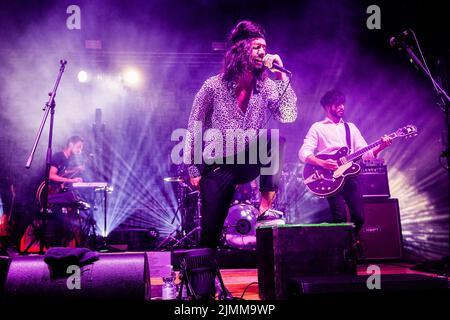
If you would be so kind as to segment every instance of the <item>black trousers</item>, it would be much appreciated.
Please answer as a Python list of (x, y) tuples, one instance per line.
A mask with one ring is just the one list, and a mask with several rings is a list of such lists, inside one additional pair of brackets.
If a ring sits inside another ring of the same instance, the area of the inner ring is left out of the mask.
[(48, 213), (46, 222), (45, 235), (46, 244), (50, 247), (68, 247), (74, 239), (76, 246), (80, 245), (81, 227), (81, 223), (79, 215), (76, 209), (70, 208), (65, 212), (61, 206), (53, 206), (52, 213)]
[(357, 236), (364, 222), (364, 205), (362, 195), (359, 186), (358, 177), (354, 177), (347, 180), (342, 188), (339, 193), (333, 196), (327, 198), (330, 208), (333, 222), (338, 223), (343, 223), (347, 222), (347, 212), (346, 205), (349, 211), (351, 220), (355, 225), (355, 233)]
[[(262, 164), (258, 157), (257, 164), (236, 164), (236, 160), (233, 164), (220, 164), (206, 165), (202, 173), (202, 177), (200, 181), (200, 186), (202, 205), (201, 233), (200, 246), (203, 247), (216, 248), (222, 235), (223, 226), (237, 185), (249, 182), (257, 178), (260, 174), (261, 168), (273, 165), (275, 163)], [(284, 140), (280, 140), (279, 146), (278, 150), (273, 150), (269, 139), (267, 145), (268, 156), (272, 156), (272, 152), (278, 152), (278, 171), (271, 175), (260, 175), (260, 192), (277, 191), (281, 173), (282, 156), (283, 154)], [(249, 149), (245, 149), (246, 159), (249, 159), (248, 156)], [(275, 161), (276, 157), (271, 160)]]

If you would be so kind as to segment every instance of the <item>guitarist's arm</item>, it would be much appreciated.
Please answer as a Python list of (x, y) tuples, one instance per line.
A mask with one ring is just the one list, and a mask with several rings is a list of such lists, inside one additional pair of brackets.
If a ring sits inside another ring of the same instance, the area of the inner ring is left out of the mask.
[(373, 150), (373, 154), (376, 159), (378, 155), (378, 154), (387, 147), (392, 144), (392, 138), (386, 135), (382, 137), (381, 138), (381, 142), (382, 142), (378, 147)]
[(313, 165), (322, 167), (326, 169), (332, 170), (336, 170), (338, 167), (338, 165), (336, 161), (331, 159), (324, 160), (316, 157), (316, 156), (313, 155), (309, 155), (305, 160), (306, 163)]
[(318, 134), (315, 123), (313, 124), (306, 134), (303, 145), (301, 147), (298, 154), (301, 161), (305, 162), (305, 163), (313, 165), (322, 167), (328, 169), (333, 170), (337, 169), (338, 166), (336, 161), (331, 159), (323, 160), (314, 156), (314, 152), (317, 148), (318, 144)]
[(52, 181), (62, 183), (69, 183), (82, 182), (82, 179), (80, 178), (68, 178), (58, 175), (57, 172), (58, 171), (56, 167), (52, 166), (51, 166), (49, 175), (49, 179)]
[[(378, 154), (387, 147), (392, 144), (392, 138), (386, 135), (385, 135), (380, 139), (382, 143), (377, 147), (373, 150), (369, 151), (362, 156), (363, 159), (377, 158)], [(368, 145), (366, 141), (361, 134), (358, 128), (352, 124), (351, 125), (353, 128), (355, 143), (355, 149), (358, 150), (367, 146)]]

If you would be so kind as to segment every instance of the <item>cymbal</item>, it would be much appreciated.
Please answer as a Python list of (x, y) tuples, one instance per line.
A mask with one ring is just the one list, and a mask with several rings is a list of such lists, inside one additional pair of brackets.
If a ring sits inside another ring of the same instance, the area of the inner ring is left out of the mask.
[(166, 182), (184, 182), (184, 178), (180, 176), (176, 176), (174, 177), (165, 177), (163, 180)]

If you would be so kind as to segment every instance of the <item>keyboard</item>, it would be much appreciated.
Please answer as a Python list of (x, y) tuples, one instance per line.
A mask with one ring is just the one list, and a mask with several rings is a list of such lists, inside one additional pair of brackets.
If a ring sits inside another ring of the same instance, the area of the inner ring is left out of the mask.
[(72, 187), (75, 188), (103, 188), (103, 189), (108, 187), (108, 183), (106, 182), (78, 182), (76, 183), (72, 183)]

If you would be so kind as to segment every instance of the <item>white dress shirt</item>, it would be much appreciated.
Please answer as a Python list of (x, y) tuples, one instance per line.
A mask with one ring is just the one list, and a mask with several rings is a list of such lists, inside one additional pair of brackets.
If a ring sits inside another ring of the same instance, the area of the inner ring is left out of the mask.
[[(335, 123), (328, 117), (323, 120), (313, 124), (306, 135), (302, 146), (299, 151), (299, 157), (302, 162), (305, 162), (305, 160), (308, 156), (318, 154), (333, 154), (342, 147), (347, 146), (345, 125), (343, 120), (341, 119), (339, 123)], [(352, 123), (348, 123), (350, 130), (351, 153), (367, 146), (367, 143), (356, 126)], [(367, 159), (374, 158), (372, 150), (363, 155), (363, 159)]]

